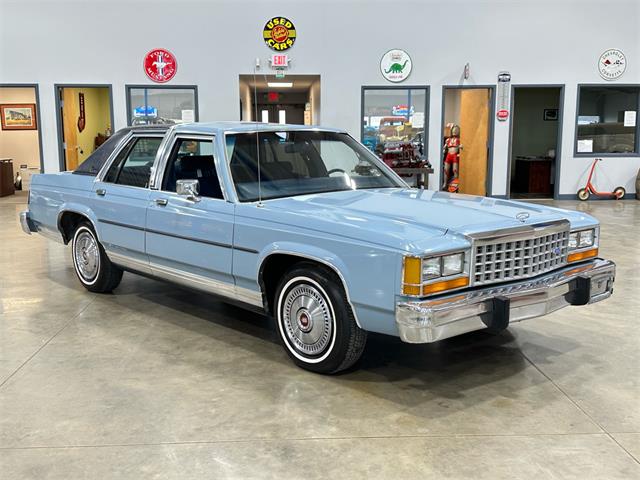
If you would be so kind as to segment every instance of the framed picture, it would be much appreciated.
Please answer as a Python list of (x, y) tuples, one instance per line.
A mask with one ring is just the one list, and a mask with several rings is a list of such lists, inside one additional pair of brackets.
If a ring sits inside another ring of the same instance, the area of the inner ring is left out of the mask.
[(544, 121), (557, 121), (558, 119), (558, 109), (544, 109), (544, 112), (543, 117)]
[(37, 124), (35, 104), (2, 104), (0, 106), (1, 126), (2, 130), (37, 130)]

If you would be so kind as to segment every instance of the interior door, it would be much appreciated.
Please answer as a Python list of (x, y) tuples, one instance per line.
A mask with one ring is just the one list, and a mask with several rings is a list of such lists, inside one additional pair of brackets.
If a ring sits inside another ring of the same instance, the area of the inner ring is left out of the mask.
[(65, 166), (66, 170), (75, 170), (78, 165), (78, 146), (76, 122), (78, 115), (78, 107), (74, 88), (60, 88), (62, 104), (62, 118), (64, 142)]
[(460, 100), (460, 142), (463, 148), (460, 154), (459, 177), (459, 192), (483, 196), (487, 194), (486, 186), (487, 182), (488, 159), (489, 113), (490, 89), (478, 88), (480, 89), (462, 89)]
[[(200, 288), (216, 290), (233, 287), (232, 257), (234, 205), (224, 200), (214, 158), (214, 138), (210, 136), (178, 136), (175, 141), (159, 189), (152, 191), (147, 215), (146, 238), (146, 249), (154, 274), (165, 277)], [(199, 196), (190, 198), (176, 193), (177, 180), (199, 180)]]

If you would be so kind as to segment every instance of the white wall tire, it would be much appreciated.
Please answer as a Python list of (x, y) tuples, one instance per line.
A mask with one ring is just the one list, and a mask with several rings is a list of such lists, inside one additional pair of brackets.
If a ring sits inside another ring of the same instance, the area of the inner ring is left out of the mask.
[(91, 292), (102, 293), (110, 292), (118, 286), (121, 280), (123, 272), (120, 268), (111, 263), (99, 241), (95, 232), (92, 226), (89, 222), (81, 222), (76, 228), (73, 235), (72, 242), (72, 259), (77, 278), (84, 287)]
[(350, 367), (360, 358), (366, 344), (366, 332), (358, 327), (339, 279), (326, 267), (306, 262), (294, 266), (282, 277), (276, 291), (274, 316), (279, 337), (288, 355), (300, 367), (318, 373), (335, 373)]

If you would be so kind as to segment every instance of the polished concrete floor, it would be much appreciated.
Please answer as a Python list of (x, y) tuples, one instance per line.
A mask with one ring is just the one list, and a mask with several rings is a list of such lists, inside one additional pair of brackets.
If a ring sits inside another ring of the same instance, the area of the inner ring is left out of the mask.
[(317, 376), (294, 367), (278, 344), (270, 321), (203, 295), (129, 274), (113, 295), (88, 294), (75, 279), (68, 248), (21, 232), (16, 215), (24, 206), (24, 197), (0, 198), (0, 479), (45, 478), (61, 479), (226, 478), (323, 479), (327, 478), (620, 479), (640, 478), (640, 201), (557, 202), (561, 206), (585, 210), (602, 220), (602, 255), (615, 260), (619, 265), (615, 295), (608, 301), (582, 308), (571, 308), (517, 325), (499, 336), (476, 333), (426, 346), (406, 345), (391, 337), (372, 336), (358, 369), (335, 377)]

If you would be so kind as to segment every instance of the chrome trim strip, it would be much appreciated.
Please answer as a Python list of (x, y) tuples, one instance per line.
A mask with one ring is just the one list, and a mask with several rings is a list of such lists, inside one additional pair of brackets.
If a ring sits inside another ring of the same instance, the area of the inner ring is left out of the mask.
[(264, 257), (258, 271), (259, 283), (262, 288), (262, 271), (265, 261), (271, 256), (275, 254), (285, 254), (302, 258), (316, 261), (330, 267), (339, 277), (343, 285), (347, 299), (355, 319), (357, 325), (361, 328), (363, 328), (358, 318), (357, 313), (351, 298), (347, 282), (338, 268), (333, 264), (322, 258), (287, 250), (274, 250)]
[(509, 228), (483, 232), (478, 232), (466, 235), (474, 241), (476, 245), (482, 245), (495, 242), (500, 241), (505, 237), (509, 237), (509, 241), (514, 241), (531, 238), (543, 232), (546, 234), (551, 234), (569, 230), (570, 224), (568, 220), (563, 219), (544, 223), (525, 225)]
[(113, 249), (107, 246), (103, 245), (106, 253), (109, 258), (113, 263), (126, 269), (134, 270), (148, 275), (152, 275), (152, 272), (149, 263), (141, 260), (136, 259), (124, 254), (115, 252)]
[(202, 239), (165, 232), (160, 231), (137, 226), (104, 219), (97, 220), (101, 223), (132, 229), (158, 235), (191, 241), (224, 248), (232, 249), (249, 253), (258, 254), (257, 250), (239, 246), (235, 246), (231, 244), (223, 243)]
[(255, 291), (242, 287), (188, 272), (150, 262), (145, 262), (110, 250), (106, 250), (107, 254), (113, 263), (120, 266), (145, 273), (158, 278), (164, 279), (192, 288), (249, 304), (258, 307), (263, 308), (262, 295), (260, 291)]
[[(495, 300), (508, 303), (510, 323), (544, 315), (572, 304), (594, 303), (606, 299), (612, 294), (615, 277), (615, 264), (609, 260), (596, 259), (591, 261), (569, 266), (532, 280), (519, 281), (499, 286), (492, 286), (467, 292), (449, 294), (424, 301), (405, 301), (396, 304), (396, 322), (401, 339), (410, 343), (429, 343), (472, 331), (485, 329), (490, 326), (495, 317), (494, 310)], [(589, 280), (589, 301), (578, 300), (571, 294), (578, 291), (578, 279)]]

